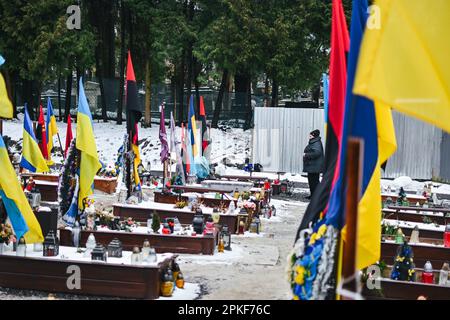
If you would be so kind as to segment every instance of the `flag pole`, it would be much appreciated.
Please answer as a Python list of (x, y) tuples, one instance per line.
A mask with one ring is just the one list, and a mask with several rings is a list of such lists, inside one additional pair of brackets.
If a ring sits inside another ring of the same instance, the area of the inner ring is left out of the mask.
[[(358, 210), (358, 204), (361, 191), (362, 163), (362, 152), (364, 147), (361, 140), (353, 137), (351, 137), (348, 142), (347, 161), (346, 168), (347, 178), (346, 213), (346, 240), (342, 248), (343, 249), (342, 272), (342, 288), (353, 293), (359, 294), (359, 280), (355, 277), (357, 276), (356, 263), (356, 256), (357, 250), (356, 246), (357, 236)], [(345, 297), (345, 299), (353, 299), (350, 297)]]
[(59, 133), (58, 131), (57, 136), (58, 140), (61, 150), (62, 155), (64, 160), (65, 160), (65, 153), (63, 147), (62, 149), (62, 145)]

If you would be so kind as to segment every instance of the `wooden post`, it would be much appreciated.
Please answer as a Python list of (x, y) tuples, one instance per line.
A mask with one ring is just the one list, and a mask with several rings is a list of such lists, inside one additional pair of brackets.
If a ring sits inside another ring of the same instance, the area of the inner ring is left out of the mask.
[(347, 181), (347, 187), (345, 208), (346, 220), (346, 240), (343, 247), (342, 280), (344, 283), (343, 288), (352, 292), (357, 292), (357, 279), (345, 281), (356, 274), (356, 257), (357, 227), (358, 202), (359, 202), (361, 190), (362, 166), (362, 158), (363, 144), (361, 140), (351, 137), (348, 142), (346, 171)]
[(166, 174), (167, 168), (167, 160), (163, 162), (163, 184), (162, 188), (164, 191), (165, 185)]
[[(59, 133), (57, 133), (57, 136), (59, 144), (64, 161), (65, 159), (65, 150), (63, 149)], [(51, 136), (50, 139), (52, 139)]]

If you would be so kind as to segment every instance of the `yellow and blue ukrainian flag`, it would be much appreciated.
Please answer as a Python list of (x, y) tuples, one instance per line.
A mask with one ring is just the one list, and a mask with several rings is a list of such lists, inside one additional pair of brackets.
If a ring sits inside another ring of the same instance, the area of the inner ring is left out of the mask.
[(4, 78), (2, 74), (0, 72), (0, 118), (9, 119), (13, 117), (13, 106), (11, 100), (10, 100), (7, 92), (6, 83)]
[(78, 207), (83, 210), (83, 200), (87, 197), (92, 194), (92, 188), (95, 176), (98, 171), (101, 167), (98, 157), (93, 128), (92, 117), (84, 90), (82, 80), (80, 77), (79, 86), (79, 95), (77, 121), (76, 148), (81, 151), (80, 172)]
[(49, 171), (47, 164), (38, 145), (32, 126), (32, 122), (28, 113), (27, 105), (25, 104), (24, 126), (23, 135), (22, 156), (20, 166), (32, 172), (45, 172)]
[[(345, 225), (345, 214), (344, 210), (346, 194), (346, 176), (345, 171), (347, 146), (349, 137), (355, 137), (363, 140), (363, 159), (361, 197), (358, 206), (358, 215), (356, 261), (356, 269), (362, 269), (378, 261), (380, 256), (381, 244), (381, 207), (380, 180), (381, 176), (380, 167), (396, 149), (395, 133), (390, 109), (385, 106), (373, 103), (373, 101), (361, 96), (353, 94), (351, 90), (347, 90), (341, 148), (339, 153), (340, 163), (338, 178), (330, 197), (328, 211), (326, 215), (326, 223), (342, 229)], [(348, 61), (347, 80), (347, 88), (352, 88), (358, 63), (359, 51), (368, 17), (367, 11), (368, 7), (368, 0), (353, 0), (350, 41), (350, 49)], [(345, 227), (342, 235), (345, 242)]]
[(2, 174), (0, 174), (0, 194), (12, 226), (16, 235), (17, 239), (20, 239), (23, 235), (27, 243), (43, 242), (44, 238), (43, 237), (41, 228), (18, 181), (15, 171), (10, 161), (6, 147), (2, 137), (0, 135), (0, 162)]
[(421, 0), (376, 0), (373, 5), (382, 13), (379, 28), (371, 28), (366, 30), (361, 47), (361, 52), (353, 92), (368, 97), (377, 103), (381, 102), (402, 113), (421, 119), (450, 132), (450, 64), (449, 60), (450, 50), (450, 1), (444, 0), (425, 1)]
[(47, 107), (46, 123), (47, 131), (46, 130), (47, 138), (47, 148), (49, 155), (49, 161), (51, 157), (51, 151), (53, 147), (53, 136), (58, 134), (58, 129), (55, 116), (50, 98), (48, 98)]

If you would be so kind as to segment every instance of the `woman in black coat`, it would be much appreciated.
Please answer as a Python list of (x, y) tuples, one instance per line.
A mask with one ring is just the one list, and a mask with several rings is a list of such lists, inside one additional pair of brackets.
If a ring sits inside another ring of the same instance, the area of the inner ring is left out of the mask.
[(304, 148), (303, 163), (303, 171), (308, 173), (308, 182), (310, 190), (310, 196), (306, 198), (310, 199), (319, 182), (320, 175), (323, 171), (324, 161), (324, 153), (320, 135), (320, 131), (316, 129), (310, 133), (308, 145)]

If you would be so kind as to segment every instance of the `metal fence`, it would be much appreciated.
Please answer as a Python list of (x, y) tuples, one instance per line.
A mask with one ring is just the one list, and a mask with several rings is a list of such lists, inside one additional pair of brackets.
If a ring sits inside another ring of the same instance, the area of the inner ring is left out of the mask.
[[(183, 107), (183, 118), (187, 121), (188, 107), (188, 89), (184, 90), (183, 104), (175, 97), (175, 93), (171, 84), (152, 84), (151, 97), (151, 114), (153, 119), (159, 117), (159, 107), (164, 101), (166, 119), (169, 117), (170, 113)], [(239, 93), (231, 92), (224, 94), (219, 120), (226, 121), (231, 121), (231, 123), (242, 124), (246, 118), (248, 113), (248, 109), (246, 104), (247, 98), (246, 93)], [(58, 88), (57, 83), (50, 83), (45, 85), (41, 93), (41, 102), (45, 109), (47, 97), (51, 99), (55, 110), (58, 114), (60, 106), (63, 114), (64, 112), (66, 97), (66, 81), (62, 80), (60, 84), (60, 98), (58, 98)], [(110, 119), (115, 119), (117, 116), (117, 111), (119, 95), (119, 79), (104, 79), (103, 81), (107, 114)], [(102, 115), (102, 100), (99, 82), (94, 78), (84, 81), (84, 89), (94, 118), (100, 118)], [(207, 87), (199, 87), (199, 95), (203, 96), (205, 109), (208, 121), (212, 119), (214, 114), (218, 94), (218, 90)], [(70, 108), (73, 115), (76, 113), (78, 85), (74, 78), (70, 101)], [(264, 105), (264, 101), (267, 97), (257, 91), (251, 95), (252, 108), (260, 107)], [(138, 85), (138, 102), (143, 110), (145, 110), (145, 98), (146, 94), (144, 85), (141, 81)], [(20, 95), (20, 88), (14, 102), (19, 106), (23, 106), (25, 102)], [(195, 87), (190, 91), (194, 96), (194, 101), (196, 107), (197, 105)], [(124, 91), (123, 116), (125, 118), (125, 89)], [(198, 112), (197, 108), (194, 109)]]
[[(323, 109), (257, 108), (255, 112), (255, 121), (253, 137), (253, 162), (263, 164), (264, 170), (302, 173), (302, 156), (304, 148), (308, 142), (308, 135), (311, 130), (316, 129), (322, 130), (324, 128)], [(450, 181), (450, 135), (435, 127), (421, 121), (411, 118), (394, 111), (393, 117), (398, 147), (396, 153), (388, 160), (386, 171), (382, 173), (384, 178), (395, 178), (401, 176), (408, 176), (414, 179), (435, 179), (445, 181)]]

